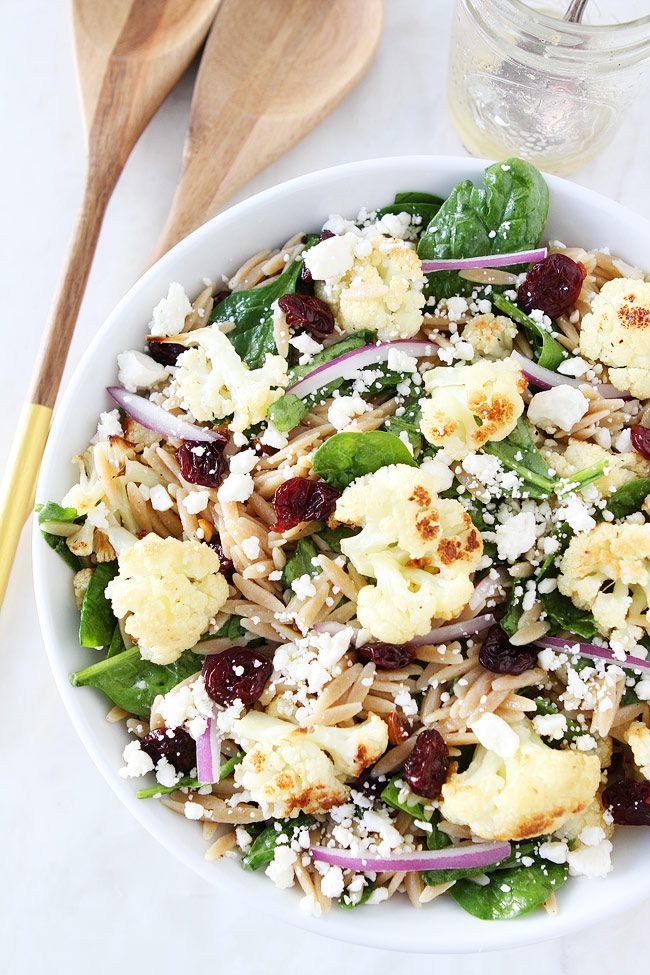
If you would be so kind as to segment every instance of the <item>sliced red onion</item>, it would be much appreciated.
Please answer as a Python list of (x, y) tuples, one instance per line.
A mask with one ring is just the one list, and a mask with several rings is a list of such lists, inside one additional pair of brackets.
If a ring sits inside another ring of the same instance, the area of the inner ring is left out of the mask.
[(332, 621), (326, 621), (324, 622), (316, 623), (312, 628), (314, 632), (321, 634), (326, 633), (331, 635), (335, 635), (348, 627), (348, 624), (345, 624)]
[(623, 660), (618, 659), (611, 650), (593, 644), (551, 637), (543, 637), (535, 641), (537, 645), (552, 649), (557, 651), (571, 653), (597, 660), (603, 660), (628, 669), (650, 672), (650, 660), (646, 660), (632, 656), (628, 656)]
[(495, 254), (477, 257), (457, 259), (428, 260), (422, 261), (422, 269), (424, 273), (443, 271), (466, 270), (498, 267), (533, 263), (543, 260), (547, 255), (547, 248), (538, 248), (533, 250), (500, 254)]
[(433, 629), (427, 634), (410, 640), (406, 645), (410, 647), (415, 647), (427, 645), (436, 645), (476, 635), (494, 624), (496, 618), (491, 614), (485, 614), (469, 620), (453, 623)]
[(562, 385), (569, 385), (575, 388), (585, 385), (590, 385), (604, 398), (608, 399), (617, 398), (627, 400), (631, 398), (629, 393), (623, 393), (610, 384), (597, 384), (588, 380), (564, 375), (540, 366), (535, 363), (515, 350), (511, 355), (512, 359), (519, 365), (521, 369), (534, 385), (542, 389), (548, 389)]
[(416, 358), (431, 356), (438, 347), (435, 343), (418, 340), (397, 340), (397, 341), (364, 346), (344, 354), (320, 366), (288, 388), (286, 392), (302, 398), (312, 394), (335, 379), (355, 379), (360, 370), (385, 362), (391, 349), (396, 349)]
[(382, 856), (370, 855), (361, 857), (347, 850), (318, 846), (311, 847), (310, 852), (313, 859), (346, 869), (362, 872), (380, 872), (419, 871), (453, 869), (475, 869), (490, 866), (508, 857), (511, 852), (511, 845), (507, 842), (493, 842), (479, 844), (467, 843), (459, 846), (442, 849), (390, 854)]
[(211, 442), (222, 439), (221, 435), (211, 430), (197, 426), (184, 418), (176, 416), (144, 397), (126, 390), (120, 387), (107, 387), (107, 391), (115, 401), (126, 413), (143, 426), (170, 439)]
[(216, 719), (208, 717), (206, 729), (197, 741), (196, 745), (197, 759), (197, 773), (198, 781), (202, 784), (211, 784), (219, 781), (221, 758), (221, 738)]

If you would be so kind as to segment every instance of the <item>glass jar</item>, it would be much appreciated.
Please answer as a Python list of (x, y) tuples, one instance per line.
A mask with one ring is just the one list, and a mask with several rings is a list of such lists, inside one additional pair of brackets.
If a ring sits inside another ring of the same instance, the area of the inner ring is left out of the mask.
[(567, 174), (580, 167), (609, 142), (625, 108), (637, 93), (650, 53), (650, 18), (647, 0), (610, 0), (611, 10), (607, 11), (607, 0), (590, 0), (584, 24), (571, 24), (562, 20), (569, 0), (549, 0), (525, 3), (520, 0), (456, 0), (449, 75), (448, 96), (450, 116), (467, 149), (475, 155), (498, 159), (518, 154), (552, 173)]

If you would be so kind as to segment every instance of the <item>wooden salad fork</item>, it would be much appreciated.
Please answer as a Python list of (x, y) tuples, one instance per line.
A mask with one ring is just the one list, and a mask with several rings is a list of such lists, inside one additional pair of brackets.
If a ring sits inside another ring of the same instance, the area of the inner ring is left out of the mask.
[(22, 527), (33, 502), (36, 480), (51, 421), (51, 417), (106, 207), (118, 178), (140, 134), (196, 54), (212, 22), (220, 0), (73, 0), (72, 8), (78, 73), (82, 96), (88, 151), (87, 176), (82, 204), (63, 273), (54, 298), (34, 374), (32, 387), (19, 421), (0, 494), (0, 604), (2, 600)]
[(206, 43), (194, 89), (188, 133), (184, 145), (182, 171), (167, 221), (155, 253), (156, 260), (194, 229), (208, 220), (241, 186), (297, 142), (334, 109), (367, 70), (381, 38), (383, 15), (382, 0), (282, 0), (281, 4), (251, 0), (222, 0)]

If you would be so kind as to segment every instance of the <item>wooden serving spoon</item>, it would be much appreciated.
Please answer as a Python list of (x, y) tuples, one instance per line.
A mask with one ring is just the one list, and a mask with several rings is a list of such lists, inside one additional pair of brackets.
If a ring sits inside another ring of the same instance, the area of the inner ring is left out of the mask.
[(3, 597), (22, 526), (33, 501), (36, 478), (49, 430), (51, 417), (105, 211), (113, 189), (135, 142), (167, 94), (184, 72), (204, 40), (220, 0), (77, 0), (72, 0), (75, 43), (88, 146), (88, 165), (85, 192), (63, 274), (54, 298), (30, 392), (19, 422), (0, 494), (0, 604)]
[(383, 15), (382, 0), (285, 0), (281, 4), (246, 0), (222, 0), (203, 54), (192, 98), (189, 128), (184, 148), (181, 176), (155, 257), (160, 257), (183, 237), (210, 218), (241, 186), (304, 136), (342, 100), (366, 70), (380, 41)]

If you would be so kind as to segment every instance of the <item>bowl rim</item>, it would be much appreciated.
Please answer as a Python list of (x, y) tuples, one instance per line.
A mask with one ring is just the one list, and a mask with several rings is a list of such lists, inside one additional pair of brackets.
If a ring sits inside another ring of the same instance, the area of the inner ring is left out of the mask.
[[(39, 622), (50, 668), (70, 720), (90, 757), (114, 793), (136, 819), (165, 849), (221, 892), (250, 898), (264, 914), (319, 935), (340, 941), (395, 951), (462, 954), (515, 947), (553, 940), (610, 918), (650, 896), (650, 873), (643, 887), (629, 885), (613, 906), (595, 898), (579, 919), (566, 912), (550, 919), (544, 914), (513, 922), (488, 925), (462, 913), (459, 925), (462, 935), (449, 942), (449, 935), (421, 922), (422, 915), (409, 906), (409, 915), (420, 927), (419, 937), (412, 939), (411, 924), (403, 923), (404, 933), (398, 939), (381, 925), (372, 925), (372, 937), (355, 935), (355, 926), (345, 922), (351, 913), (333, 911), (321, 918), (307, 917), (297, 910), (296, 898), (286, 896), (269, 883), (273, 896), (259, 896), (251, 887), (249, 874), (221, 872), (186, 848), (179, 848), (167, 831), (163, 817), (148, 813), (149, 805), (135, 798), (135, 790), (126, 791), (95, 731), (94, 723), (84, 715), (68, 679), (46, 595), (48, 582), (47, 547), (43, 545), (37, 521), (33, 518), (32, 535), (33, 578)], [(364, 174), (387, 174), (406, 166), (427, 168), (434, 180), (439, 169), (454, 169), (460, 178), (475, 178), (493, 161), (464, 156), (416, 154), (361, 160), (321, 169), (275, 184), (216, 214), (146, 270), (114, 307), (96, 333), (67, 382), (55, 412), (39, 478), (36, 497), (44, 497), (43, 488), (60, 462), (54, 450), (57, 433), (72, 405), (81, 375), (135, 296), (153, 279), (173, 280), (173, 269), (181, 257), (202, 241), (210, 239), (230, 223), (244, 220), (267, 202), (289, 199), (295, 192), (346, 176), (354, 177)], [(552, 195), (555, 187), (570, 187), (570, 193), (581, 206), (591, 204), (634, 219), (650, 243), (650, 222), (600, 193), (558, 177), (544, 173)], [(429, 939), (421, 937), (423, 927), (434, 930)]]

